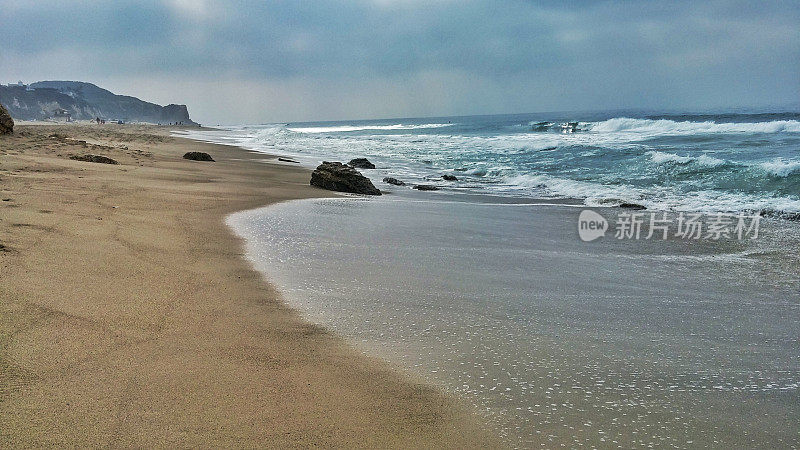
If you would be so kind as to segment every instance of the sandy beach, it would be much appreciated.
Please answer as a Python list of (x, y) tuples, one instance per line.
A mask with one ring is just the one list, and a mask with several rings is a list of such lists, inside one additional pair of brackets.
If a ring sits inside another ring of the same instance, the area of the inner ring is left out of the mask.
[[(243, 257), (242, 242), (224, 225), (227, 214), (285, 200), (330, 195), (308, 186), (308, 170), (234, 147), (199, 143), (169, 136), (170, 128), (129, 125), (18, 126), (14, 134), (0, 137), (0, 421), (0, 447), (63, 446), (160, 447), (213, 446), (254, 447), (272, 446), (423, 447), (496, 447), (495, 436), (459, 404), (432, 388), (410, 380), (382, 362), (365, 357), (329, 331), (305, 322), (282, 302), (281, 296)], [(101, 154), (119, 161), (119, 165), (74, 161), (69, 155)], [(217, 160), (212, 164), (181, 159), (186, 151), (206, 151)]]
[(0, 448), (546, 448), (800, 449), (800, 64), (800, 2), (556, 2), (388, 1), (240, 2), (164, 0), (143, 3), (58, 1), (4, 2), (0, 10), (0, 420)]

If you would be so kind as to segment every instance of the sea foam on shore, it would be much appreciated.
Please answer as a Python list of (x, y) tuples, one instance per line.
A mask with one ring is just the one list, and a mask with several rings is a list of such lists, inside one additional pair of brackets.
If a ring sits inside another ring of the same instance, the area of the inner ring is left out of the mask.
[(800, 420), (796, 399), (800, 374), (796, 356), (796, 337), (800, 332), (796, 257), (788, 268), (780, 246), (799, 242), (797, 230), (764, 227), (758, 246), (739, 242), (617, 241), (610, 237), (589, 244), (579, 241), (575, 226), (579, 208), (456, 201), (451, 196), (396, 193), (379, 199), (329, 199), (292, 202), (230, 216), (229, 223), (247, 241), (247, 256), (281, 289), (288, 301), (309, 319), (339, 333), (370, 354), (385, 358), (398, 366), (469, 401), (500, 428), (511, 444), (527, 446), (545, 442), (572, 445), (769, 446), (798, 445), (795, 423)]

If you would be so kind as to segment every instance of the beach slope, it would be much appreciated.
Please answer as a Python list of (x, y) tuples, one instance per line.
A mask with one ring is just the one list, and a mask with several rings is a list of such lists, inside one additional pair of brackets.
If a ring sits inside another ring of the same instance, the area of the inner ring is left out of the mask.
[[(166, 128), (138, 126), (22, 126), (12, 135), (0, 137), (0, 424), (0, 447), (58, 446), (236, 446), (458, 447), (497, 446), (493, 436), (449, 398), (426, 386), (412, 382), (382, 363), (361, 355), (326, 330), (303, 321), (243, 258), (242, 244), (223, 223), (228, 213), (290, 199), (329, 195), (308, 185), (309, 171), (292, 165), (263, 163), (264, 156), (233, 147), (199, 143), (169, 136)], [(71, 160), (72, 155), (98, 154), (118, 160), (118, 165)], [(208, 151), (217, 162), (186, 161), (180, 157), (187, 151)]]

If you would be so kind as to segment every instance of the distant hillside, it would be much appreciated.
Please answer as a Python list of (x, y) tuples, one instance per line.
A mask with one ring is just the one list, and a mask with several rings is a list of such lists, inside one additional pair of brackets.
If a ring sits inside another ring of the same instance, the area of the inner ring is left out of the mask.
[(183, 124), (195, 124), (190, 118), (186, 106), (172, 104), (163, 106), (143, 101), (135, 97), (118, 95), (90, 83), (71, 81), (41, 81), (25, 86), (0, 86), (0, 103), (6, 107), (13, 118), (20, 120), (43, 120), (53, 117), (61, 109), (66, 110), (74, 120), (90, 120), (99, 117), (104, 119), (156, 123), (166, 123), (183, 122)]

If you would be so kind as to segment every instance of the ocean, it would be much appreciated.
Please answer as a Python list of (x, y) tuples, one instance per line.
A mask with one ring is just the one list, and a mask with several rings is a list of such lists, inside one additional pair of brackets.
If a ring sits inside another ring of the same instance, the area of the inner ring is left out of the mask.
[[(364, 171), (387, 195), (294, 201), (230, 215), (228, 223), (245, 241), (248, 258), (308, 320), (327, 327), (370, 356), (380, 357), (415, 379), (435, 385), (470, 404), (513, 447), (672, 447), (795, 448), (800, 446), (800, 228), (794, 214), (800, 212), (800, 115), (793, 113), (703, 115), (544, 114), (237, 126), (217, 131), (193, 131), (189, 137), (240, 146), (267, 154), (291, 156), (312, 168), (321, 161), (368, 157), (378, 168)], [(579, 214), (588, 208), (612, 223), (624, 214), (733, 212), (762, 217), (760, 233), (752, 238), (650, 239), (616, 239), (611, 233), (587, 243), (579, 235)], [(410, 188), (417, 183), (440, 185), (441, 191), (423, 193)], [(391, 186), (380, 181), (387, 175), (405, 181), (409, 186)], [(561, 122), (578, 121), (576, 132), (563, 133)], [(617, 206), (630, 202), (649, 208), (635, 211)], [(443, 181), (441, 174), (455, 174), (457, 181)]]
[[(652, 209), (692, 211), (724, 211), (757, 210), (772, 214), (800, 213), (800, 113), (652, 114), (625, 112), (604, 113), (562, 113), (275, 124), (229, 127), (223, 132), (194, 132), (192, 137), (224, 141), (255, 150), (307, 158), (310, 164), (326, 158), (346, 161), (356, 157), (366, 157), (379, 166), (377, 170), (366, 173), (376, 181), (389, 175), (411, 184), (435, 182), (446, 190), (532, 198), (577, 198), (592, 206), (637, 203)], [(576, 133), (564, 133), (560, 128), (563, 122), (578, 122)], [(458, 182), (441, 181), (441, 174), (456, 175)]]

